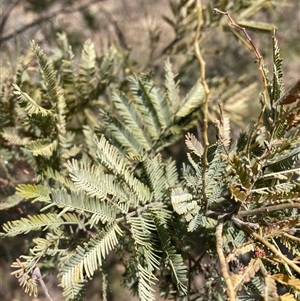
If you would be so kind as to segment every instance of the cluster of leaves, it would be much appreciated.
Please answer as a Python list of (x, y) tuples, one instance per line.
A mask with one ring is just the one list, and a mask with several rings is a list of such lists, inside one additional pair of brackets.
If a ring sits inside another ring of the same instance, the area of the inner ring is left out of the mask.
[[(268, 104), (263, 103), (260, 118), (240, 135), (237, 141), (231, 143), (229, 119), (220, 103), (219, 118), (215, 123), (217, 140), (207, 148), (192, 134), (186, 134), (187, 163), (180, 169), (165, 150), (180, 140), (199, 120), (201, 106), (205, 100), (205, 90), (198, 81), (186, 96), (182, 98), (169, 61), (165, 62), (165, 87), (164, 91), (154, 83), (150, 74), (133, 75), (128, 79), (129, 91), (115, 88), (115, 83), (119, 81), (117, 71), (124, 63), (124, 57), (114, 48), (98, 60), (93, 44), (89, 41), (84, 44), (80, 60), (77, 68), (72, 50), (65, 35), (59, 35), (60, 49), (49, 59), (36, 43), (32, 42), (32, 51), (20, 62), (14, 83), (2, 81), (1, 94), (1, 168), (10, 180), (10, 169), (16, 160), (26, 160), (36, 177), (35, 183), (19, 184), (15, 193), (2, 203), (2, 209), (12, 207), (25, 199), (42, 205), (41, 212), (4, 223), (1, 236), (6, 237), (35, 232), (27, 254), (23, 255), (12, 264), (13, 272), (26, 292), (36, 295), (38, 283), (30, 277), (39, 266), (45, 274), (55, 265), (66, 300), (73, 300), (79, 297), (87, 280), (92, 279), (95, 271), (100, 270), (103, 275), (103, 300), (107, 299), (109, 281), (105, 264), (108, 255), (114, 251), (125, 267), (124, 284), (143, 300), (155, 300), (155, 285), (159, 284), (161, 296), (181, 300), (223, 300), (226, 289), (230, 290), (227, 280), (217, 267), (222, 255), (231, 270), (229, 281), (238, 300), (255, 300), (259, 295), (266, 300), (279, 300), (276, 283), (282, 284), (288, 291), (280, 300), (295, 300), (300, 297), (299, 240), (299, 193), (300, 189), (298, 161), (300, 156), (299, 125), (299, 81), (289, 94), (285, 96), (282, 78), (282, 63), (275, 35), (273, 39), (274, 66), (273, 79), (268, 79), (267, 70), (263, 70), (267, 85)], [(202, 287), (195, 281), (199, 273), (206, 276), (207, 284)], [(204, 264), (209, 254), (213, 263), (207, 268)], [(34, 55), (39, 65), (31, 63)]]
[[(62, 35), (62, 56), (51, 62), (37, 44), (32, 41), (32, 49), (38, 60), (40, 75), (38, 87), (33, 87), (27, 80), (27, 64), (21, 62), (14, 87), (14, 95), (3, 99), (3, 113), (13, 109), (21, 118), (3, 115), (3, 124), (9, 125), (2, 128), (3, 156), (2, 166), (13, 160), (13, 156), (24, 156), (35, 170), (39, 184), (22, 184), (17, 187), (17, 193), (5, 200), (6, 208), (24, 198), (47, 204), (43, 209), (50, 211), (4, 224), (5, 236), (13, 236), (31, 231), (44, 230), (43, 238), (33, 239), (34, 246), (23, 262), (17, 261), (13, 266), (18, 268), (17, 275), (27, 292), (36, 293), (36, 284), (28, 275), (43, 257), (43, 262), (54, 258), (59, 265), (59, 276), (68, 300), (79, 293), (83, 283), (100, 267), (110, 251), (117, 248), (119, 252), (132, 254), (124, 263), (127, 268), (125, 281), (132, 289), (137, 291), (142, 300), (154, 300), (151, 285), (157, 278), (154, 271), (162, 269), (165, 278), (172, 274), (175, 294), (185, 294), (186, 269), (181, 255), (177, 253), (169, 232), (173, 215), (167, 205), (169, 198), (169, 189), (179, 184), (175, 161), (162, 159), (161, 151), (181, 138), (184, 132), (197, 122), (200, 106), (203, 100), (203, 87), (197, 82), (188, 95), (182, 99), (169, 62), (165, 66), (166, 74), (165, 93), (155, 86), (150, 75), (132, 76), (129, 81), (131, 93), (127, 94), (116, 90), (111, 92), (111, 103), (97, 100), (112, 77), (117, 60), (114, 48), (97, 63), (93, 44), (88, 40), (83, 48), (79, 70), (75, 70), (72, 52), (64, 35)], [(86, 234), (85, 241), (70, 249), (70, 240), (75, 241), (83, 230)], [(11, 147), (18, 149), (10, 153)], [(54, 65), (60, 66), (55, 70)]]

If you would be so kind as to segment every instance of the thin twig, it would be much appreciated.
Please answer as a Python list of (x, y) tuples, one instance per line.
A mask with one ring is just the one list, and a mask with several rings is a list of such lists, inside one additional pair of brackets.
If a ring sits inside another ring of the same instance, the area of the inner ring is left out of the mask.
[(221, 272), (226, 284), (227, 289), (227, 293), (229, 300), (230, 301), (235, 301), (236, 297), (236, 296), (230, 276), (228, 272), (226, 260), (223, 250), (223, 240), (222, 236), (223, 232), (223, 223), (225, 222), (221, 218), (218, 222), (215, 233), (216, 237), (216, 247), (219, 260), (221, 268)]
[(35, 281), (38, 281), (40, 284), (44, 293), (48, 300), (53, 301), (53, 300), (49, 294), (47, 287), (44, 281), (43, 280), (40, 270), (37, 266), (36, 266), (33, 271), (32, 275), (32, 279)]
[(243, 226), (247, 226), (256, 230), (260, 228), (259, 224), (257, 223), (245, 222), (235, 217), (232, 217), (231, 220), (233, 222), (239, 227)]
[(267, 86), (268, 86), (266, 77), (264, 71), (264, 63), (263, 58), (260, 53), (258, 49), (254, 44), (251, 38), (247, 32), (245, 28), (237, 24), (232, 18), (228, 12), (224, 12), (216, 8), (214, 8), (214, 12), (225, 15), (227, 16), (232, 26), (242, 31), (246, 38), (249, 42), (250, 43), (253, 50), (258, 61), (259, 67), (259, 71), (260, 71), (264, 87), (262, 94), (261, 92), (263, 99), (263, 107), (262, 107), (260, 115), (258, 119), (257, 126), (259, 125), (262, 118), (264, 112), (267, 106)]
[(300, 273), (300, 267), (297, 265), (285, 255), (282, 254), (276, 247), (250, 228), (246, 226), (243, 226), (243, 230), (248, 233), (257, 240), (270, 250), (270, 251), (293, 269), (298, 273)]
[(255, 215), (267, 213), (273, 211), (274, 211), (297, 208), (300, 209), (300, 203), (286, 203), (282, 204), (276, 205), (271, 206), (263, 207), (255, 209), (242, 211), (238, 212), (238, 213), (236, 216), (239, 218), (251, 215)]
[(290, 239), (298, 242), (299, 244), (300, 242), (300, 238), (299, 237), (295, 237), (295, 236), (285, 232), (284, 231), (283, 236), (284, 236)]
[(195, 54), (199, 62), (200, 66), (201, 75), (200, 77), (200, 81), (204, 89), (205, 97), (202, 109), (203, 128), (202, 129), (203, 140), (204, 148), (202, 158), (203, 163), (202, 170), (202, 195), (205, 206), (206, 212), (208, 208), (207, 197), (205, 192), (206, 184), (206, 179), (205, 174), (208, 167), (208, 163), (207, 156), (209, 144), (208, 137), (208, 101), (210, 93), (209, 87), (206, 82), (206, 63), (203, 58), (200, 49), (199, 45), (200, 31), (202, 23), (202, 10), (201, 1), (197, 0), (197, 26), (194, 41)]

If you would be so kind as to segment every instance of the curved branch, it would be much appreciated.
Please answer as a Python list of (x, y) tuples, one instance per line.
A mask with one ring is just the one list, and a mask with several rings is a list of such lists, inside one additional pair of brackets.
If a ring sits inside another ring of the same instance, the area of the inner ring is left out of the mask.
[(250, 210), (240, 211), (236, 216), (239, 218), (252, 215), (255, 215), (267, 213), (273, 211), (296, 208), (300, 209), (300, 203), (296, 203), (294, 202), (292, 203), (287, 203), (271, 206), (263, 207), (255, 209)]
[(227, 265), (225, 257), (223, 250), (223, 240), (222, 236), (223, 228), (223, 219), (220, 219), (218, 222), (215, 233), (216, 237), (216, 246), (217, 252), (219, 259), (221, 268), (221, 272), (226, 284), (227, 289), (227, 293), (229, 300), (230, 301), (235, 301), (236, 297), (236, 293), (235, 293), (231, 279), (227, 269)]
[(196, 32), (194, 40), (194, 44), (195, 54), (199, 62), (200, 68), (200, 82), (204, 89), (205, 97), (202, 110), (203, 128), (202, 127), (203, 142), (204, 146), (202, 158), (203, 163), (202, 172), (202, 195), (205, 205), (205, 211), (209, 210), (208, 209), (208, 205), (207, 196), (205, 191), (206, 183), (206, 176), (205, 174), (208, 167), (208, 161), (207, 157), (209, 144), (208, 135), (208, 101), (210, 93), (210, 90), (207, 84), (206, 79), (206, 63), (201, 53), (199, 45), (201, 27), (203, 22), (202, 17), (202, 7), (201, 2), (202, 1), (198, 0), (196, 8), (197, 8), (197, 25)]

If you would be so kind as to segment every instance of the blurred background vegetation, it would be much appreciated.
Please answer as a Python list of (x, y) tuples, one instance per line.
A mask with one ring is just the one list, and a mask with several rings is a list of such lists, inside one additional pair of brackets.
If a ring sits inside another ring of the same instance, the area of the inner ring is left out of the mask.
[[(195, 1), (181, 0), (91, 0), (1, 0), (0, 38), (1, 68), (1, 99), (4, 93), (10, 93), (20, 56), (30, 55), (30, 40), (35, 40), (53, 61), (59, 56), (57, 34), (66, 33), (75, 55), (75, 61), (79, 56), (84, 42), (89, 39), (94, 43), (98, 57), (106, 53), (112, 44), (116, 47), (120, 61), (112, 85), (126, 91), (126, 78), (134, 72), (152, 72), (157, 84), (163, 86), (164, 61), (169, 57), (181, 83), (181, 90), (183, 94), (196, 82), (200, 74), (199, 65), (194, 55), (194, 39), (196, 22)], [(244, 128), (256, 117), (259, 106), (258, 95), (262, 88), (254, 56), (241, 34), (231, 27), (226, 16), (213, 14), (213, 7), (229, 11), (234, 19), (247, 28), (249, 33), (265, 60), (267, 67), (271, 70), (272, 55), (271, 38), (273, 26), (277, 28), (277, 36), (283, 59), (284, 83), (287, 88), (299, 79), (300, 61), (300, 4), (298, 0), (281, 1), (243, 0), (231, 1), (221, 0), (203, 1), (203, 24), (201, 30), (200, 46), (207, 65), (207, 80), (212, 91), (211, 96), (210, 119), (213, 120), (217, 111), (217, 100), (222, 100), (227, 114), (231, 119), (234, 135), (238, 135), (240, 128)], [(17, 281), (10, 273), (10, 263), (27, 249), (29, 235), (25, 238), (0, 239), (0, 299), (4, 301), (33, 300), (47, 300), (41, 293), (39, 298), (34, 299), (27, 296), (19, 286)], [(11, 172), (14, 180), (13, 185), (8, 185), (7, 179), (0, 170), (0, 199), (3, 205), (6, 197), (14, 192), (14, 188), (18, 183), (32, 182), (35, 176), (23, 161), (16, 161)], [(112, 283), (110, 300), (138, 300), (120, 287), (118, 275), (122, 274), (123, 268), (112, 255), (109, 262), (111, 278), (117, 280)], [(22, 203), (15, 207), (1, 211), (1, 223), (19, 217), (30, 211), (30, 204)], [(96, 277), (87, 287), (87, 300), (101, 300), (99, 283)], [(55, 301), (63, 300), (54, 275), (44, 280)], [(186, 152), (182, 143), (170, 150), (173, 156), (179, 157)]]

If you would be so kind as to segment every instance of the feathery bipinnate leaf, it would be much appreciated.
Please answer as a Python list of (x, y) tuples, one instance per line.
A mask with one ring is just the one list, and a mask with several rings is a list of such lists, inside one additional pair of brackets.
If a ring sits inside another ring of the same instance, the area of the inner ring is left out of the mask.
[(279, 47), (278, 45), (278, 41), (275, 34), (275, 29), (272, 36), (273, 46), (273, 78), (272, 89), (270, 97), (271, 101), (271, 105), (272, 105), (280, 99), (284, 92), (283, 74), (282, 67), (282, 60)]
[(275, 153), (272, 157), (267, 160), (266, 165), (273, 171), (279, 171), (294, 168), (297, 162), (299, 162), (300, 158), (300, 146), (297, 142), (293, 144), (295, 145), (289, 143), (285, 145), (282, 145), (282, 150), (279, 152)]
[(199, 158), (201, 158), (203, 154), (203, 151), (204, 149), (202, 145), (199, 141), (193, 134), (189, 133), (187, 133), (185, 142), (188, 149), (195, 154)]
[(127, 97), (124, 93), (120, 92), (115, 92), (112, 97), (112, 100), (118, 111), (122, 113), (122, 118), (125, 122), (129, 132), (131, 132), (135, 139), (141, 146), (139, 151), (143, 150), (150, 151), (152, 144), (152, 139), (147, 127), (144, 128), (144, 121), (139, 110), (138, 109), (131, 99)]
[(26, 93), (21, 91), (21, 89), (15, 84), (13, 84), (13, 85), (15, 89), (14, 93), (17, 97), (20, 104), (25, 104), (25, 110), (30, 117), (33, 114), (40, 114), (43, 116), (52, 116), (53, 114), (51, 110), (49, 110), (45, 109), (38, 104)]
[(168, 105), (172, 113), (172, 114), (177, 111), (178, 111), (180, 103), (179, 94), (179, 83), (175, 81), (175, 76), (172, 70), (172, 66), (169, 59), (167, 59), (165, 63), (165, 79), (166, 95), (166, 99), (168, 103)]
[(65, 287), (62, 293), (62, 294), (66, 299), (66, 301), (81, 300), (82, 296), (82, 291), (83, 291), (86, 284), (85, 282), (81, 283), (74, 283), (71, 285), (67, 287)]
[(76, 191), (72, 191), (69, 194), (66, 189), (57, 189), (52, 191), (51, 200), (52, 198), (52, 204), (55, 204), (59, 207), (63, 208), (63, 212), (70, 211), (76, 211), (79, 213), (86, 213), (91, 214), (88, 221), (91, 226), (92, 227), (100, 221), (103, 223), (114, 223), (117, 213), (121, 211), (118, 205), (111, 202), (101, 202), (98, 198), (89, 196), (85, 194), (82, 190)]
[(20, 286), (23, 288), (24, 292), (29, 294), (29, 296), (33, 295), (35, 297), (39, 296), (38, 295), (38, 286), (36, 281), (32, 279), (32, 277), (27, 273), (23, 273), (23, 275), (19, 276)]
[(156, 227), (149, 214), (141, 214), (143, 215), (128, 218), (127, 221), (130, 226), (131, 237), (133, 241), (134, 245), (135, 252), (134, 256), (137, 268), (138, 275), (138, 294), (141, 301), (155, 300), (153, 285), (157, 279), (154, 274), (154, 270), (159, 268), (160, 263), (159, 258), (155, 249), (155, 245), (153, 239), (151, 242), (151, 231), (155, 231)]
[(94, 45), (91, 40), (87, 40), (84, 44), (83, 49), (81, 55), (79, 74), (78, 80), (79, 90), (83, 99), (88, 99), (91, 95), (95, 88), (95, 84), (96, 80), (95, 74), (97, 69), (96, 64), (96, 54)]
[(58, 97), (62, 97), (61, 92), (59, 89), (56, 79), (56, 72), (55, 72), (51, 62), (50, 63), (48, 59), (39, 45), (36, 44), (35, 41), (31, 41), (31, 46), (39, 62), (39, 64), (44, 75), (45, 79), (45, 81), (50, 99), (52, 104), (56, 104), (58, 101)]
[(176, 113), (175, 114), (176, 118), (183, 118), (189, 115), (194, 111), (198, 109), (202, 104), (204, 100), (204, 89), (202, 85), (198, 80), (194, 86), (193, 86), (180, 105)]
[(178, 86), (174, 81), (174, 75), (171, 70), (171, 65), (167, 61), (165, 67), (166, 71), (166, 92), (162, 93), (156, 86), (149, 74), (143, 74), (140, 76), (133, 76), (129, 78), (130, 83), (131, 97), (125, 95), (121, 92), (114, 92), (112, 99), (115, 105), (116, 112), (108, 112), (104, 110), (100, 110), (100, 115), (105, 121), (102, 127), (102, 131), (110, 141), (125, 153), (136, 156), (143, 156), (145, 152), (157, 153), (162, 149), (171, 144), (179, 140), (184, 131), (192, 127), (197, 122), (199, 111), (204, 99), (204, 94), (202, 86), (198, 81), (185, 98), (181, 101), (179, 97), (179, 91)]
[(112, 145), (106, 140), (104, 136), (103, 136), (96, 142), (98, 151), (96, 155), (100, 162), (105, 167), (120, 180), (130, 188), (140, 201), (142, 203), (149, 202), (152, 198), (151, 192), (148, 187), (137, 178), (133, 174), (128, 165), (124, 160), (116, 147)]
[(47, 58), (40, 46), (35, 43), (35, 41), (31, 41), (31, 47), (37, 58), (38, 58), (39, 64), (43, 73), (45, 77), (45, 81), (47, 86), (48, 91), (52, 104), (56, 104), (58, 97), (58, 86), (56, 80), (56, 73), (54, 70), (52, 65)]
[(96, 270), (102, 266), (103, 261), (109, 252), (115, 248), (118, 242), (117, 235), (122, 235), (122, 230), (115, 224), (106, 227), (96, 235), (90, 238), (90, 240), (86, 244), (82, 246), (78, 245), (76, 249), (73, 253), (62, 260), (61, 264), (59, 277), (61, 277), (62, 285), (64, 290), (68, 290), (72, 285), (76, 285), (85, 281), (86, 277), (91, 278)]
[(264, 301), (277, 301), (279, 296), (278, 297), (277, 288), (275, 281), (273, 277), (269, 275), (266, 275), (265, 278), (264, 296)]
[(35, 156), (40, 156), (51, 157), (53, 153), (57, 148), (58, 144), (58, 141), (56, 140), (52, 141), (49, 139), (40, 139), (38, 140), (32, 141), (26, 145), (26, 148)]
[(58, 171), (50, 167), (49, 167), (45, 169), (44, 170), (44, 174), (50, 179), (54, 180), (61, 185), (71, 191), (75, 191), (76, 190), (76, 186), (74, 184), (70, 179), (66, 177)]
[(66, 59), (62, 60), (62, 67), (61, 76), (62, 86), (65, 96), (68, 101), (68, 106), (71, 107), (76, 105), (76, 102), (79, 96), (79, 94), (76, 87), (76, 76), (73, 58), (74, 58), (74, 54), (73, 54), (70, 49), (69, 57), (70, 55), (69, 59)]
[(5, 236), (15, 236), (23, 233), (27, 233), (31, 231), (41, 230), (45, 230), (49, 228), (54, 229), (58, 228), (62, 225), (69, 225), (74, 224), (76, 225), (80, 223), (80, 220), (77, 215), (71, 214), (65, 214), (62, 216), (58, 217), (58, 215), (54, 213), (48, 213), (46, 214), (41, 214), (30, 216), (27, 218), (22, 218), (18, 220), (8, 222), (3, 225), (3, 229), (5, 232)]
[(154, 141), (159, 139), (161, 133), (166, 127), (170, 125), (172, 121), (168, 105), (161, 91), (157, 88), (149, 75), (141, 75), (140, 79), (137, 77), (130, 77), (131, 90), (133, 95), (133, 99), (138, 109), (143, 117), (144, 122), (151, 136)]
[(18, 205), (25, 199), (19, 195), (16, 192), (15, 194), (8, 196), (4, 201), (3, 199), (0, 203), (0, 211), (9, 209)]
[(17, 129), (13, 127), (7, 127), (3, 129), (2, 128), (1, 136), (2, 134), (3, 138), (10, 142), (11, 144), (16, 145), (26, 145), (30, 140), (30, 138), (28, 137), (23, 137), (19, 134)]
[(24, 198), (30, 200), (31, 198), (32, 202), (37, 202), (37, 201), (49, 203), (51, 200), (50, 195), (51, 191), (50, 187), (42, 185), (22, 184), (21, 184), (17, 186), (16, 190), (18, 195), (22, 196)]
[[(158, 214), (153, 214), (153, 216), (157, 230), (158, 235), (162, 248), (163, 256), (165, 264), (169, 266), (171, 270), (171, 275), (174, 280), (175, 285), (176, 284), (177, 288), (180, 293), (186, 294), (187, 288), (185, 284), (187, 281), (187, 269), (184, 263), (181, 255), (177, 253), (175, 248), (171, 242), (171, 238), (170, 234), (168, 230), (167, 220), (165, 220)], [(154, 209), (152, 213), (155, 213)]]
[(102, 59), (101, 64), (99, 68), (99, 73), (100, 81), (104, 81), (110, 72), (113, 65), (113, 62), (115, 57), (117, 53), (117, 51), (115, 47), (110, 47), (107, 53)]
[(221, 114), (220, 120), (216, 120), (215, 123), (217, 131), (218, 141), (226, 148), (228, 148), (230, 144), (231, 137), (230, 136), (230, 123), (229, 119), (224, 112), (222, 105), (219, 103), (220, 114)]
[(67, 137), (71, 138), (65, 134), (67, 134), (66, 125), (66, 102), (64, 97), (64, 93), (57, 81), (55, 72), (51, 62), (48, 59), (41, 48), (33, 41), (31, 45), (34, 52), (39, 61), (40, 67), (43, 73), (45, 78), (45, 82), (48, 90), (48, 94), (50, 97), (52, 107), (55, 111), (55, 115), (51, 116), (55, 119), (55, 123), (58, 141), (58, 147), (61, 153), (65, 150), (69, 148), (71, 143), (68, 141)]
[(144, 152), (143, 147), (143, 141), (138, 139), (139, 131), (135, 134), (129, 130), (129, 126), (125, 123), (118, 117), (104, 110), (100, 110), (100, 115), (105, 122), (106, 125), (104, 131), (106, 137), (110, 139), (111, 143), (119, 148), (119, 149), (124, 155), (127, 154), (132, 157), (137, 157), (142, 156)]
[(153, 196), (155, 200), (163, 200), (167, 196), (166, 193), (169, 187), (173, 187), (177, 184), (178, 180), (178, 174), (176, 168), (175, 162), (171, 161), (163, 162), (162, 158), (160, 154), (157, 154), (153, 159), (149, 158), (145, 159), (144, 164), (146, 173), (150, 183), (151, 191), (153, 192)]
[(70, 176), (74, 184), (77, 188), (85, 191), (88, 195), (92, 197), (96, 196), (99, 200), (104, 200), (109, 192), (108, 187), (101, 185), (101, 181), (100, 177), (102, 176), (103, 172), (101, 169), (94, 166), (90, 167), (85, 164), (74, 159), (66, 163), (67, 168), (70, 173)]
[[(198, 209), (197, 205), (197, 201), (193, 200), (193, 195), (188, 192), (188, 191), (178, 187), (179, 188), (173, 188), (171, 194), (171, 201), (174, 209), (177, 214), (182, 215), (182, 214), (186, 215), (187, 222), (191, 219), (189, 217), (191, 213), (190, 212), (196, 213), (195, 209)], [(189, 215), (186, 214), (188, 213)]]

